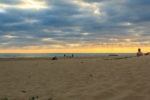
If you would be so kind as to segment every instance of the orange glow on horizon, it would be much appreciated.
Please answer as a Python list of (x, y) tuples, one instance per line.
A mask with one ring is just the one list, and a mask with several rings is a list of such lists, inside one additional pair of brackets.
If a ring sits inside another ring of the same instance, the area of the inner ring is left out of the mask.
[[(115, 47), (117, 48), (113, 47), (114, 48), (110, 47), (105, 48), (107, 47), (104, 48), (103, 47), (99, 48), (76, 48), (70, 49), (72, 48), (67, 49), (69, 48), (65, 49), (32, 49), (34, 48), (26, 50), (24, 49), (6, 49), (4, 50), (5, 49), (0, 49), (0, 53), (136, 53), (138, 48), (140, 48), (138, 47)], [(150, 52), (150, 47), (140, 47), (142, 49), (142, 52)]]

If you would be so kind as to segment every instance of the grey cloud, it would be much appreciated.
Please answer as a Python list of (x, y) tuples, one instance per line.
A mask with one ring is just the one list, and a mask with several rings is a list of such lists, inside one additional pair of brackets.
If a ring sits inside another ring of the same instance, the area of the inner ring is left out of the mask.
[(1, 0), (0, 3), (7, 4), (8, 4), (14, 5), (19, 4), (23, 2), (20, 0)]
[[(99, 3), (103, 2), (103, 6), (97, 6), (104, 15), (95, 15), (80, 9), (85, 7), (80, 6), (76, 4), (71, 1), (62, 0), (56, 1), (58, 0), (44, 0), (49, 8), (45, 9), (36, 10), (32, 9), (28, 9), (10, 8), (5, 8), (6, 13), (0, 13), (0, 36), (5, 35), (14, 35), (19, 37), (13, 39), (9, 39), (1, 38), (0, 41), (1, 43), (10, 42), (7, 46), (9, 47), (14, 46), (18, 47), (40, 45), (44, 44), (49, 45), (57, 44), (65, 46), (65, 44), (58, 43), (45, 41), (45, 42), (40, 39), (47, 38), (52, 38), (57, 41), (64, 41), (65, 43), (86, 43), (95, 45), (99, 42), (101, 45), (106, 43), (110, 44), (110, 42), (116, 43), (115, 41), (111, 41), (112, 38), (117, 39), (121, 42), (127, 42), (123, 39), (132, 39), (131, 45), (133, 41), (141, 42), (145, 41), (145, 36), (150, 36), (149, 31), (150, 31), (148, 26), (150, 26), (149, 22), (150, 20), (149, 10), (150, 6), (150, 1), (146, 0), (119, 0), (121, 1), (115, 0), (82, 0), (90, 4), (95, 3)], [(21, 3), (20, 0), (16, 0), (13, 2), (7, 2), (10, 0), (2, 0), (0, 3), (10, 4), (17, 4)], [(139, 34), (141, 36), (139, 41), (135, 34)], [(33, 38), (23, 38), (28, 36), (35, 37)], [(34, 20), (36, 22), (30, 23), (30, 20)], [(83, 33), (91, 33), (87, 35), (83, 35)], [(131, 25), (126, 25), (129, 23)], [(26, 22), (27, 19), (29, 22)], [(83, 44), (81, 45), (87, 45)]]

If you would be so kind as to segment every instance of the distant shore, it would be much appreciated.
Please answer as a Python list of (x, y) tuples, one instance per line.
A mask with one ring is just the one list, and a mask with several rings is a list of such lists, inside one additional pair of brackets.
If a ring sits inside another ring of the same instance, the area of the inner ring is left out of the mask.
[[(102, 56), (98, 57), (94, 56), (96, 57), (93, 56), (91, 57), (57, 57), (58, 59), (56, 60), (70, 59), (94, 59), (98, 58), (103, 59), (108, 59), (106, 58), (110, 59), (108, 58), (117, 59), (121, 59), (134, 57), (136, 56)], [(53, 57), (21, 57), (19, 58), (0, 58), (0, 61), (7, 61), (20, 60), (52, 60)]]
[[(0, 53), (0, 58), (47, 58), (56, 56), (57, 57), (64, 57), (64, 56), (68, 57), (72, 57), (72, 55), (75, 57), (99, 57), (108, 56), (112, 54), (115, 54), (113, 53), (40, 53), (42, 54), (38, 53), (32, 53), (34, 54), (30, 53), (14, 53), (16, 54), (12, 53)], [(136, 53), (115, 53), (119, 56), (136, 56)]]

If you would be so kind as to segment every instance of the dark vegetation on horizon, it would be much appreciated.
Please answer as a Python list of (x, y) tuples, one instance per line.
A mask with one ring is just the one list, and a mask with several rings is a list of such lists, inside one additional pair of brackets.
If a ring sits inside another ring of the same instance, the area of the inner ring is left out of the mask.
[[(30, 98), (28, 99), (30, 100), (38, 100), (39, 96), (34, 96)], [(10, 100), (6, 97), (2, 98), (0, 100)], [(48, 98), (48, 100), (52, 100), (52, 98)]]

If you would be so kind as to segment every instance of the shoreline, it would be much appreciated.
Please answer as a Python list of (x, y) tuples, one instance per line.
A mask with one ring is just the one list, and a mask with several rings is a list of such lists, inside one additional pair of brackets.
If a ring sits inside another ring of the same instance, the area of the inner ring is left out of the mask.
[[(64, 59), (62, 60), (67, 59), (97, 59), (95, 58), (99, 59), (108, 58), (120, 59), (123, 58), (121, 59), (126, 58), (132, 58), (137, 56), (98, 56), (100, 57), (94, 56), (90, 56), (92, 57), (57, 57), (58, 59), (56, 60), (60, 60)], [(19, 57), (21, 58), (17, 57), (19, 58), (0, 58), (0, 61), (9, 60), (7, 61), (20, 60), (52, 60), (53, 57)]]

